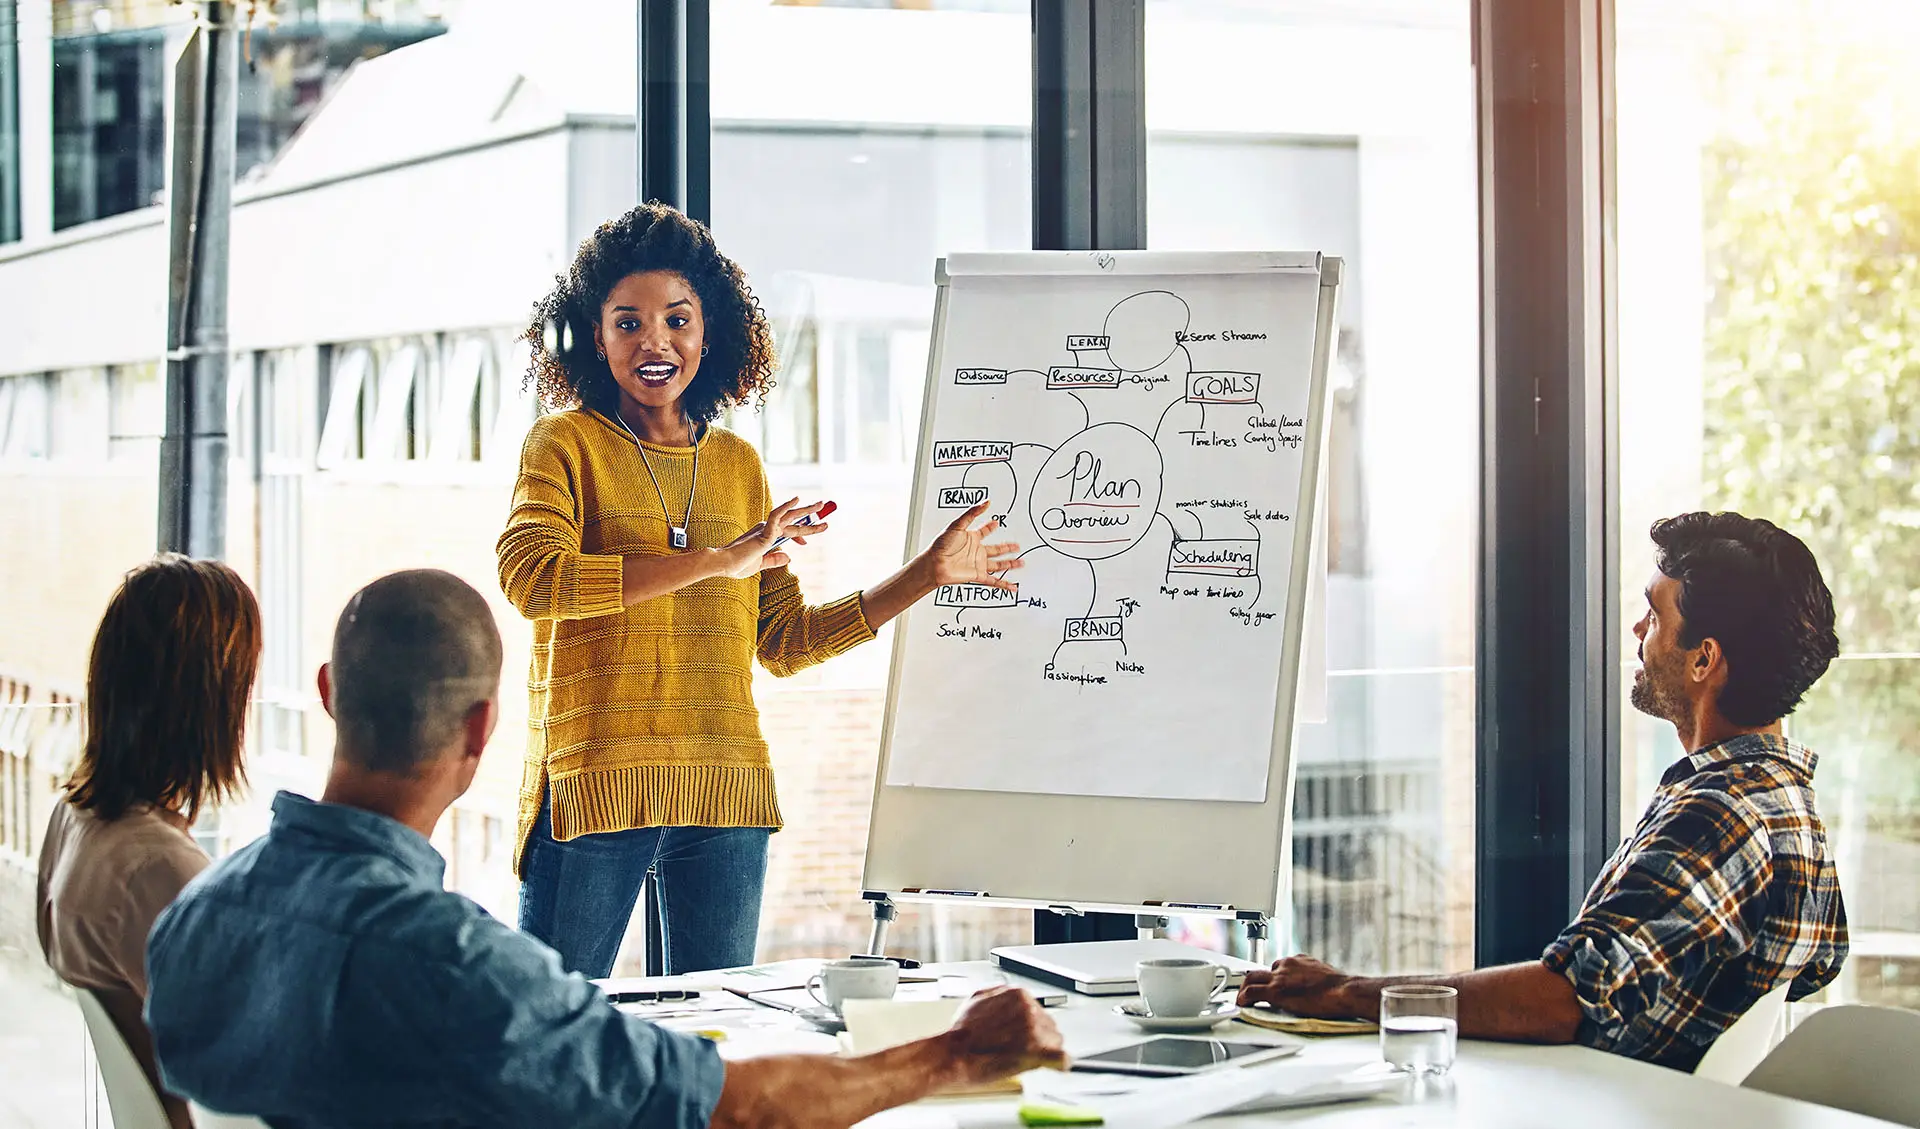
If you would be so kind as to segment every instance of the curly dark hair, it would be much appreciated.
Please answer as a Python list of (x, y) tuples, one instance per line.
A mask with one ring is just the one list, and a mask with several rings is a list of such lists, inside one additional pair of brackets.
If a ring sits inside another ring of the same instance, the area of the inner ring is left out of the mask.
[(1649, 531), (1658, 551), (1657, 568), (1679, 584), (1680, 645), (1690, 649), (1709, 637), (1716, 639), (1726, 655), (1730, 673), (1718, 703), (1719, 712), (1737, 726), (1765, 726), (1792, 713), (1839, 653), (1833, 599), (1812, 553), (1800, 539), (1767, 521), (1732, 513), (1691, 512), (1655, 522)]
[(547, 407), (557, 409), (581, 404), (611, 416), (618, 408), (618, 392), (607, 362), (596, 354), (594, 330), (611, 289), (628, 275), (655, 270), (675, 271), (687, 280), (700, 302), (709, 351), (683, 395), (682, 404), (695, 424), (707, 424), (729, 407), (765, 402), (777, 363), (769, 325), (739, 266), (720, 252), (708, 228), (670, 206), (650, 201), (600, 225), (580, 246), (569, 272), (556, 277), (555, 287), (535, 304), (524, 338), (533, 347), (525, 383)]

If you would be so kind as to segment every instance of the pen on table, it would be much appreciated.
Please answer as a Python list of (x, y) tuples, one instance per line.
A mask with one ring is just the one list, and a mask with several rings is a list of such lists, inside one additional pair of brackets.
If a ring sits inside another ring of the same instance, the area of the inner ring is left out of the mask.
[(910, 958), (872, 954), (854, 953), (847, 959), (858, 960), (884, 960), (895, 964), (904, 970), (916, 970), (922, 967), (921, 962)]
[[(815, 514), (802, 518), (799, 524), (806, 526), (810, 526), (830, 515), (837, 507), (837, 502), (827, 500)], [(787, 542), (791, 538), (788, 536), (782, 536), (773, 543), (773, 548), (777, 548)]]
[(798, 1013), (805, 1009), (800, 1005), (764, 997), (748, 989), (728, 988), (728, 992), (751, 1003), (787, 1012)]
[(665, 1003), (691, 1001), (700, 998), (700, 992), (695, 989), (642, 989), (640, 990), (615, 990), (606, 992), (611, 1002), (618, 1004), (643, 1003)]

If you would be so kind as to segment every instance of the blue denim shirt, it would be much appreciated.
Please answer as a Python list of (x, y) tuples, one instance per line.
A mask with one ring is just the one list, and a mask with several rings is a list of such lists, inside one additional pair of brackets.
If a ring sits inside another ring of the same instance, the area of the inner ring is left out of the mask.
[(158, 919), (149, 938), (147, 1017), (164, 1086), (213, 1110), (259, 1116), (278, 1129), (335, 1129), (355, 1126), (684, 1127), (706, 1127), (722, 1089), (723, 1067), (710, 1042), (660, 1029), (616, 1010), (592, 984), (562, 970), (551, 949), (499, 923), (473, 902), (443, 889), (444, 860), (419, 833), (385, 816), (280, 793), (270, 834), (202, 872)]

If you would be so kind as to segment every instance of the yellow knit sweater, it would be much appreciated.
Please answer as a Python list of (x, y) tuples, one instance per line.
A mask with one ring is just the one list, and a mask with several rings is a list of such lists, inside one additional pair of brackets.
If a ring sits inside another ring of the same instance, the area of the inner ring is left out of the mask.
[[(659, 492), (628, 432), (591, 410), (577, 409), (544, 415), (535, 423), (524, 445), (511, 515), (497, 546), (500, 581), (509, 602), (534, 622), (528, 744), (519, 809), (516, 874), (544, 792), (551, 792), (554, 838), (654, 826), (781, 826), (769, 757), (751, 690), (755, 654), (776, 675), (789, 675), (873, 638), (858, 592), (823, 606), (807, 606), (789, 569), (771, 569), (752, 579), (713, 578), (628, 608), (622, 605), (622, 556), (669, 553), (668, 514), (680, 524), (694, 483), (694, 449), (644, 445)], [(722, 547), (765, 518), (772, 505), (766, 476), (755, 449), (730, 431), (712, 426), (700, 442), (697, 486), (688, 527), (691, 548)]]

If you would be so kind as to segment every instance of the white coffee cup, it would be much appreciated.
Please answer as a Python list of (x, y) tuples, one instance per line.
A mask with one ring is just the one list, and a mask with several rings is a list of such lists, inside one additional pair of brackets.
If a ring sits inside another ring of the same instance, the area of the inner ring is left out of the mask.
[(1140, 993), (1150, 1014), (1161, 1019), (1197, 1016), (1201, 1013), (1214, 993), (1225, 985), (1230, 975), (1227, 968), (1202, 959), (1171, 958), (1139, 961), (1136, 969)]
[(816, 1001), (836, 1013), (840, 1012), (843, 1002), (849, 999), (892, 999), (898, 986), (899, 966), (892, 961), (870, 958), (826, 961), (819, 972), (809, 979), (806, 989)]

